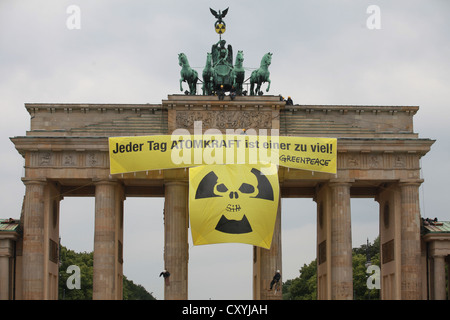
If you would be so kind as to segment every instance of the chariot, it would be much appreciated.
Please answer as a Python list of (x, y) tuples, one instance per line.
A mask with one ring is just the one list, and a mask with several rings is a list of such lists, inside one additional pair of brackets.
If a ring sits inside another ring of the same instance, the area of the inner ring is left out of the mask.
[[(226, 45), (226, 41), (221, 38), (221, 36), (225, 29), (225, 24), (222, 19), (227, 14), (228, 8), (222, 12), (211, 11), (218, 20), (216, 22), (216, 32), (220, 34), (220, 40), (216, 44), (212, 45), (211, 52), (207, 53), (206, 63), (202, 73), (202, 81), (199, 78), (197, 72), (191, 68), (185, 54), (179, 54), (179, 63), (182, 68), (180, 82), (180, 90), (183, 91), (182, 82), (187, 82), (189, 86), (189, 91), (184, 92), (187, 94), (195, 95), (197, 82), (200, 80), (202, 84), (203, 95), (213, 95), (228, 92), (233, 92), (237, 95), (247, 94), (243, 89), (245, 74), (243, 63), (244, 59), (243, 52), (239, 50), (236, 56), (235, 64), (233, 66), (233, 50), (230, 44)], [(270, 73), (268, 68), (271, 63), (272, 53), (267, 53), (261, 60), (260, 68), (252, 71), (251, 76), (246, 80), (250, 80), (250, 95), (262, 95), (261, 84), (268, 81), (267, 93), (270, 88)], [(224, 27), (218, 31), (217, 28), (218, 23)]]

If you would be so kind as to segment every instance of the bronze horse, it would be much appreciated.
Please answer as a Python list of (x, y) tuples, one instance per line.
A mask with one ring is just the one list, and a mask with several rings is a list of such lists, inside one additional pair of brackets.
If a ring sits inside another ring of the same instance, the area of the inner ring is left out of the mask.
[[(269, 91), (271, 82), (269, 78), (270, 74), (268, 68), (271, 63), (271, 59), (273, 54), (269, 52), (263, 56), (259, 69), (255, 70), (251, 73), (250, 82), (251, 85), (250, 90), (250, 95), (254, 95), (257, 94), (259, 95), (263, 93), (260, 90), (261, 86), (264, 82), (268, 82), (268, 86), (266, 90), (267, 93)], [(256, 83), (256, 90), (254, 90), (254, 87)]]
[(188, 60), (185, 54), (181, 52), (178, 56), (179, 64), (182, 68), (180, 72), (181, 76), (180, 81), (180, 91), (183, 91), (182, 82), (187, 82), (189, 87), (189, 91), (190, 95), (195, 95), (196, 93), (196, 87), (198, 79), (198, 73), (190, 67)]

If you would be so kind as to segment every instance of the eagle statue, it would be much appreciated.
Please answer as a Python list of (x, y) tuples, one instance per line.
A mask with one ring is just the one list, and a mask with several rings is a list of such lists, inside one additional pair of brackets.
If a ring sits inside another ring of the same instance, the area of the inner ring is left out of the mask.
[(226, 15), (228, 11), (229, 8), (226, 9), (221, 12), (220, 9), (218, 13), (214, 10), (210, 8), (210, 10), (213, 15), (217, 20), (217, 22), (222, 22), (222, 20)]

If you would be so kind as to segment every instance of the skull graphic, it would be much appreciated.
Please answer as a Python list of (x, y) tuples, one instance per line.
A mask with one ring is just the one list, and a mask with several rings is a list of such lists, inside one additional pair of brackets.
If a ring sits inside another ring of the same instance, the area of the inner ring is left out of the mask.
[(243, 176), (233, 180), (226, 176), (222, 177), (217, 175), (213, 170), (207, 173), (200, 182), (196, 191), (195, 199), (217, 198), (218, 204), (222, 209), (222, 214), (215, 228), (215, 230), (225, 233), (232, 234), (242, 234), (249, 233), (253, 231), (252, 227), (247, 215), (258, 214), (251, 205), (253, 201), (259, 201), (263, 200), (274, 201), (274, 192), (272, 186), (266, 176), (259, 169), (253, 168), (247, 172), (244, 172)]

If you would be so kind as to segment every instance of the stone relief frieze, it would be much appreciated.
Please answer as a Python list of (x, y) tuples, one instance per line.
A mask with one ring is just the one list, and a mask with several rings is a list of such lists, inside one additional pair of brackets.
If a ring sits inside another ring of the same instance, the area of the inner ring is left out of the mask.
[(35, 152), (31, 153), (30, 163), (32, 167), (87, 167), (85, 168), (94, 167), (102, 167), (106, 165), (106, 161), (108, 157), (108, 153), (102, 152), (72, 152), (68, 151), (58, 152), (45, 151), (43, 152)]
[(394, 161), (394, 167), (401, 168), (405, 167), (406, 166), (405, 157), (402, 155), (396, 155)]
[(339, 168), (344, 169), (384, 169), (388, 168), (403, 169), (416, 169), (419, 167), (418, 164), (417, 156), (413, 155), (399, 154), (385, 153), (387, 154), (373, 153), (344, 153), (337, 157), (340, 158), (339, 164)]
[(44, 153), (39, 153), (39, 158), (38, 162), (40, 166), (50, 166), (52, 163), (52, 154), (49, 152), (42, 152)]
[(369, 163), (369, 167), (372, 168), (380, 168), (382, 165), (382, 160), (381, 156), (377, 155), (376, 155), (369, 156), (369, 160), (368, 158)]
[(347, 166), (351, 168), (354, 168), (359, 166), (360, 162), (358, 157), (351, 155), (347, 158)]
[(94, 167), (98, 165), (99, 161), (98, 157), (96, 153), (88, 153), (86, 157), (86, 166), (90, 167)]
[(76, 155), (69, 153), (64, 153), (62, 159), (62, 165), (65, 166), (72, 166), (76, 165), (76, 159), (77, 159)]
[(272, 126), (271, 112), (263, 111), (239, 111), (235, 112), (219, 111), (177, 111), (176, 118), (176, 124), (177, 128), (193, 128), (195, 121), (202, 121), (202, 128), (207, 129), (211, 128), (224, 129), (230, 128), (231, 129), (247, 128), (258, 129), (270, 129)]

